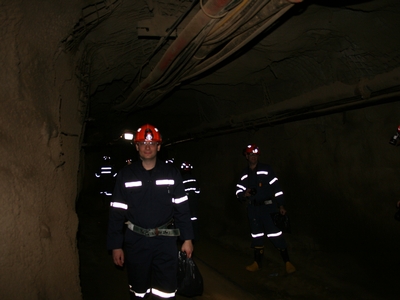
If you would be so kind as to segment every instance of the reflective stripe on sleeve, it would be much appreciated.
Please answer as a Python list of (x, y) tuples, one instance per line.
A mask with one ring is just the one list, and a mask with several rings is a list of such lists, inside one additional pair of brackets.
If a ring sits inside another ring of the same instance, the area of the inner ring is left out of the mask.
[(110, 207), (119, 208), (127, 210), (128, 209), (128, 205), (123, 203), (117, 202), (111, 202), (110, 205)]
[(178, 204), (179, 204), (188, 200), (188, 198), (186, 194), (184, 197), (178, 198), (173, 198), (172, 201), (173, 203)]
[(242, 185), (237, 184), (236, 186), (237, 188), (242, 190), (244, 191), (247, 189)]
[(278, 180), (276, 177), (270, 181), (269, 184), (271, 185)]
[(235, 186), (239, 189), (236, 190), (236, 196), (240, 193), (245, 191), (247, 189), (243, 186), (238, 184)]
[(248, 174), (244, 174), (246, 175), (242, 176), (240, 180), (242, 181), (248, 177)]
[(283, 193), (281, 190), (279, 193), (278, 191), (275, 195), (275, 197), (277, 197), (284, 194)]
[(196, 180), (194, 179), (187, 179), (189, 180), (184, 180), (183, 182), (184, 184), (190, 182), (196, 182)]

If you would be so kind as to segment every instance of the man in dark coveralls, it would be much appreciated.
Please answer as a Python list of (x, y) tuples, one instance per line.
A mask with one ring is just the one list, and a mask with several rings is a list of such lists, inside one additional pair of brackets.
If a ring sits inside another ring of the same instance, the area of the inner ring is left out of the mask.
[(254, 143), (245, 147), (244, 154), (248, 162), (248, 166), (242, 171), (236, 187), (236, 195), (239, 200), (246, 203), (252, 239), (252, 243), (251, 247), (254, 248), (254, 262), (245, 268), (249, 271), (256, 271), (262, 269), (262, 262), (264, 251), (264, 237), (266, 236), (273, 244), (278, 249), (285, 264), (287, 274), (297, 271), (290, 261), (285, 240), (282, 232), (274, 223), (271, 214), (279, 212), (280, 214), (285, 215), (286, 211), (284, 207), (284, 202), (283, 193), (279, 185), (278, 180), (273, 170), (269, 165), (258, 162), (259, 154), (259, 148)]
[(153, 125), (145, 124), (137, 130), (134, 141), (140, 160), (127, 165), (119, 172), (110, 207), (107, 243), (107, 248), (111, 250), (114, 263), (118, 266), (127, 265), (128, 277), (131, 299), (145, 299), (152, 295), (154, 299), (175, 299), (175, 294), (177, 287), (177, 271), (178, 259), (177, 239), (178, 235), (182, 241), (181, 250), (191, 257), (193, 250), (193, 231), (190, 216), (188, 198), (185, 192), (181, 175), (178, 169), (158, 159), (157, 154), (160, 149), (162, 140), (160, 133)]

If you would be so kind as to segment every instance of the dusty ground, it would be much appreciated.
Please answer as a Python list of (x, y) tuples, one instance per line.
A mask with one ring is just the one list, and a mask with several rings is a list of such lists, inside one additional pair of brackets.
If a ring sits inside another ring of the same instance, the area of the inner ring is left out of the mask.
[[(385, 257), (384, 253), (365, 254), (361, 253), (358, 259), (344, 254), (297, 249), (291, 249), (291, 259), (299, 271), (290, 275), (286, 275), (278, 253), (270, 245), (266, 245), (266, 252), (263, 270), (253, 273), (247, 272), (243, 267), (252, 261), (252, 253), (243, 242), (232, 237), (221, 237), (219, 241), (204, 236), (195, 246), (195, 259), (204, 277), (205, 289), (203, 296), (192, 299), (372, 299), (399, 299), (400, 293), (398, 286), (400, 265), (398, 261)], [(102, 204), (101, 199), (92, 195), (83, 195), (78, 203), (77, 209), (80, 221), (80, 230), (78, 235), (80, 259), (80, 274), (83, 297), (86, 300), (129, 300), (125, 270), (117, 269), (113, 264), (110, 256), (105, 249), (105, 243), (108, 207)], [(182, 296), (177, 299), (188, 299)]]

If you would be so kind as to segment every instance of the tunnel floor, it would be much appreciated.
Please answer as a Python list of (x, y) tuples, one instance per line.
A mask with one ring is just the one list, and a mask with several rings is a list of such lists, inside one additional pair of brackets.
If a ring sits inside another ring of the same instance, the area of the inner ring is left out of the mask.
[[(247, 272), (244, 267), (252, 262), (252, 249), (244, 247), (238, 247), (239, 241), (232, 237), (222, 237), (217, 240), (213, 238), (203, 236), (195, 245), (194, 259), (203, 275), (204, 285), (204, 295), (192, 299), (334, 299), (399, 299), (400, 292), (399, 287), (400, 276), (398, 271), (400, 267), (399, 258), (391, 263), (389, 257), (384, 257), (384, 253), (364, 256), (355, 259), (348, 254), (332, 253), (306, 249), (290, 249), (291, 260), (298, 270), (294, 273), (289, 275), (285, 273), (284, 266), (277, 251), (270, 245), (266, 245), (263, 270), (255, 272)], [(80, 275), (82, 295), (84, 300), (128, 300), (127, 282), (125, 269), (119, 269), (115, 267), (109, 254), (105, 249), (108, 212), (107, 200), (91, 195), (81, 195), (77, 205), (77, 210), (79, 221), (78, 243), (80, 262)], [(179, 295), (176, 299), (191, 299)]]

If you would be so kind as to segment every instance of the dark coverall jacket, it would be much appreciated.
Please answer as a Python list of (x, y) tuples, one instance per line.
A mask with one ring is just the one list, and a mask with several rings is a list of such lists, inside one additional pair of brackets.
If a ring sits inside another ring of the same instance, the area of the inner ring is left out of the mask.
[[(286, 243), (283, 237), (282, 231), (275, 226), (272, 219), (271, 214), (279, 211), (278, 207), (284, 204), (284, 200), (283, 193), (279, 185), (278, 179), (275, 174), (271, 166), (259, 162), (254, 170), (251, 170), (248, 166), (242, 171), (236, 186), (236, 197), (247, 204), (248, 218), (250, 226), (252, 239), (252, 243), (251, 247), (260, 247), (264, 245), (264, 238), (265, 234), (276, 247), (280, 249), (286, 248)], [(245, 199), (244, 194), (247, 189), (253, 189), (253, 195)]]
[(140, 160), (124, 167), (119, 173), (110, 206), (107, 245), (108, 250), (124, 248), (127, 269), (131, 295), (133, 299), (141, 299), (151, 293), (155, 296), (166, 299), (174, 298), (177, 285), (176, 279), (177, 271), (177, 237), (159, 235), (150, 237), (126, 228), (125, 222), (129, 222), (143, 229), (154, 229), (166, 224), (173, 219), (176, 228), (180, 229), (180, 239), (185, 240), (193, 240), (193, 231), (191, 223), (189, 205), (180, 173), (176, 168), (157, 159), (156, 165), (153, 169), (148, 171), (144, 169)]

